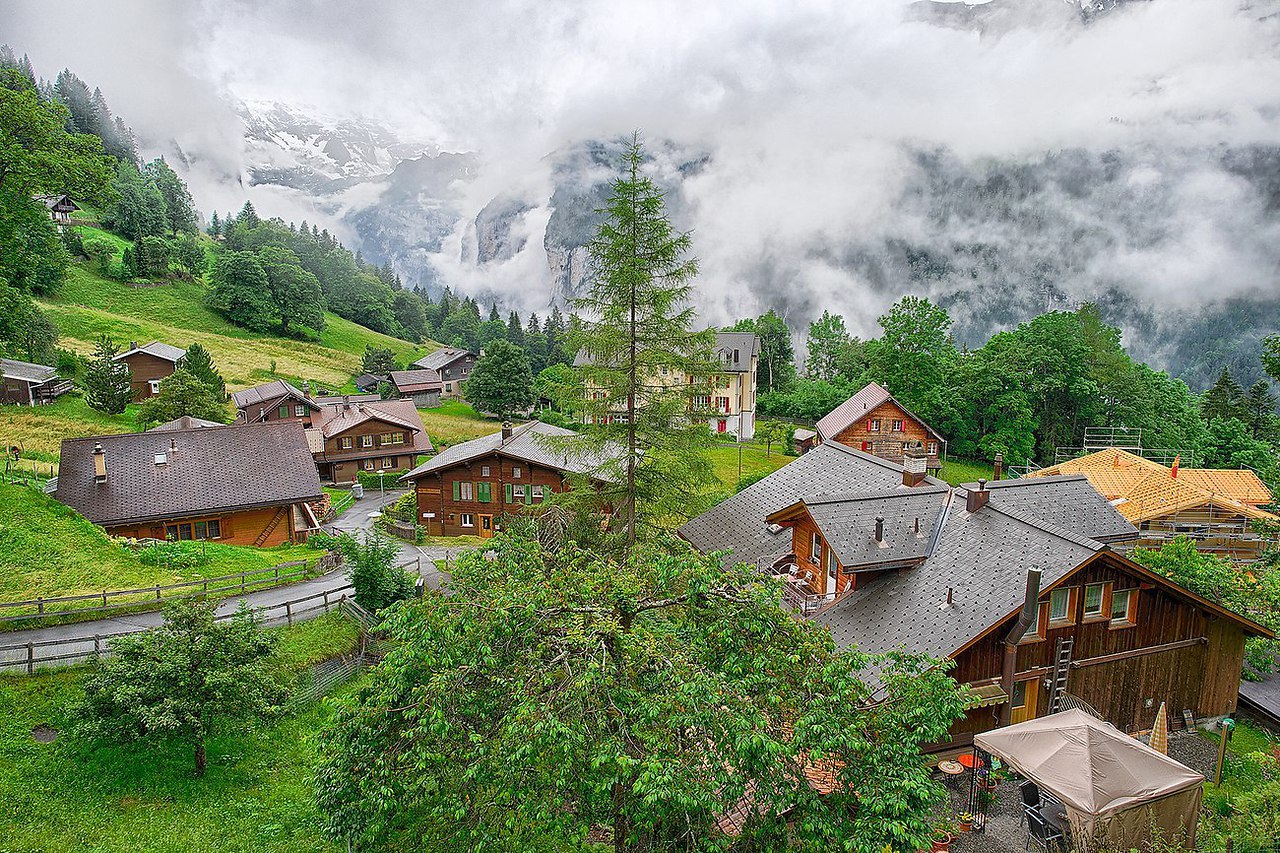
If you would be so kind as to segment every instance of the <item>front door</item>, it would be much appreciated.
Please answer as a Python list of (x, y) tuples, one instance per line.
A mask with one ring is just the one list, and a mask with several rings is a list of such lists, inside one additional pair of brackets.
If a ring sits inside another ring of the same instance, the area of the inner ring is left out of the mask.
[(479, 515), (479, 534), (481, 538), (488, 538), (493, 536), (493, 515)]
[(1020, 723), (1037, 717), (1040, 681), (1038, 677), (1026, 680), (1015, 682), (1011, 711), (1011, 723)]

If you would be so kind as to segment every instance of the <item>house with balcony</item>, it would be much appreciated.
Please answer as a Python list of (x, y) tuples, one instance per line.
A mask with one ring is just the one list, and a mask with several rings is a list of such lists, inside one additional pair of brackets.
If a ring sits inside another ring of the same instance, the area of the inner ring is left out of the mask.
[(313, 427), (307, 430), (307, 436), (320, 476), (324, 481), (342, 485), (356, 482), (360, 473), (397, 475), (414, 467), (420, 455), (433, 454), (434, 448), (412, 400), (386, 400), (358, 402), (348, 400), (336, 405), (319, 405), (312, 416)]

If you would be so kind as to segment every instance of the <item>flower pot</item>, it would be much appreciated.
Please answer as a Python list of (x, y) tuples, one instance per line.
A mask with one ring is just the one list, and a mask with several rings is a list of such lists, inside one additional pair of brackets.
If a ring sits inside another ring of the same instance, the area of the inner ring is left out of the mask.
[(959, 833), (969, 833), (972, 829), (972, 820), (961, 820), (958, 824)]
[(935, 853), (942, 853), (949, 850), (949, 846), (954, 838), (948, 833), (941, 833), (933, 838), (931, 850)]

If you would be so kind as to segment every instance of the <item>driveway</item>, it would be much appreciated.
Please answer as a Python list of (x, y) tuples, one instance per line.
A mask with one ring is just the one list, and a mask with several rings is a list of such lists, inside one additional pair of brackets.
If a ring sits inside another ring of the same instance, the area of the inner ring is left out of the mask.
[[(419, 545), (394, 537), (389, 538), (399, 546), (399, 564), (422, 577), (430, 588), (440, 590), (449, 577), (437, 567), (437, 561), (449, 562), (468, 547), (454, 547), (438, 545)], [(383, 508), (407, 494), (407, 489), (388, 490), (383, 494), (366, 491), (364, 498), (358, 500), (339, 517), (325, 527), (330, 533), (345, 533), (359, 537), (372, 529)]]

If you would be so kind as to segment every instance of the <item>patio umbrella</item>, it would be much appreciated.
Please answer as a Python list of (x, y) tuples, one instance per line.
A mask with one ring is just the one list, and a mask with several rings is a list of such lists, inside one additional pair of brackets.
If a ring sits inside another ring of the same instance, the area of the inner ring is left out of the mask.
[(1150, 748), (1166, 755), (1168, 754), (1168, 721), (1166, 703), (1162, 702), (1155, 719), (1150, 738)]

